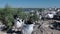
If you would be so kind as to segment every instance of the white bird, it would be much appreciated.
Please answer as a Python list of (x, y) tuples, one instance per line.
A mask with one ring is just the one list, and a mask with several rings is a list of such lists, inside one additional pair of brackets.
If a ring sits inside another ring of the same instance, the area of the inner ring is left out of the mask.
[(48, 18), (53, 18), (54, 15), (52, 14), (47, 14)]
[(19, 19), (19, 18), (16, 14), (14, 17), (14, 29), (12, 30), (19, 31), (20, 31), (24, 23), (25, 22), (21, 20), (23, 19)]
[(33, 30), (33, 25), (34, 27), (33, 21), (32, 23), (29, 19), (29, 22), (26, 23), (28, 24), (24, 23), (25, 22), (21, 20), (23, 19), (16, 18), (14, 21), (14, 24), (16, 28), (21, 28), (19, 27), (23, 28), (21, 30), (22, 34), (31, 34)]
[(32, 33), (34, 24), (28, 24), (30, 25), (25, 24), (22, 29), (22, 34), (31, 34)]
[(25, 22), (22, 28), (22, 34), (31, 34), (33, 32), (33, 28), (34, 26), (33, 21), (32, 23), (29, 19), (26, 24)]
[(19, 19), (19, 21), (17, 17), (17, 20), (15, 18), (14, 22), (14, 26), (17, 28), (21, 27), (23, 23), (22, 19)]

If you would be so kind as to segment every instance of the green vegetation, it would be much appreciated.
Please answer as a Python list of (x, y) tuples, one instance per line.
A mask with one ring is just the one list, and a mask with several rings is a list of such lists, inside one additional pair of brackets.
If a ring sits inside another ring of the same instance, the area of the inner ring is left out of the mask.
[[(17, 14), (17, 15), (21, 16), (19, 17), (23, 19), (27, 16), (30, 16), (32, 13), (28, 14), (24, 13), (21, 8), (13, 8), (10, 6), (7, 5), (9, 4), (5, 5), (5, 8), (0, 8), (0, 19), (2, 22), (3, 23), (8, 27), (11, 28), (13, 24), (13, 19), (14, 21), (13, 15)], [(32, 17), (33, 20), (36, 21), (38, 19), (36, 13), (33, 13), (34, 15)]]
[[(33, 21), (37, 21), (39, 18), (36, 13), (36, 11), (32, 13), (31, 11), (29, 16), (31, 16), (33, 20)], [(33, 13), (33, 17), (32, 15)]]
[(5, 8), (1, 8), (0, 11), (0, 20), (2, 20), (2, 24), (3, 23), (8, 27), (10, 28), (12, 26), (14, 18), (13, 19), (13, 15), (17, 14), (18, 16), (19, 14), (20, 18), (24, 19), (25, 14), (22, 10), (21, 8), (11, 8), (10, 6), (6, 5)]

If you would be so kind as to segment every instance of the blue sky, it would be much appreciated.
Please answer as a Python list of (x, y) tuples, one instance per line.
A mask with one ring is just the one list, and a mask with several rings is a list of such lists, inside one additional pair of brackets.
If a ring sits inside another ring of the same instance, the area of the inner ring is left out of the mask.
[(60, 7), (60, 0), (0, 0), (0, 7), (4, 7), (7, 3), (11, 6), (13, 7), (17, 7), (28, 8), (42, 8), (55, 7)]

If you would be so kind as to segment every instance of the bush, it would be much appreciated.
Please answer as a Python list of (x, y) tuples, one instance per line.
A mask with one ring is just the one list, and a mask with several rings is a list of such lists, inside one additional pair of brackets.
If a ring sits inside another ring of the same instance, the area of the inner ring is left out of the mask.
[(2, 20), (6, 26), (10, 28), (11, 27), (12, 27), (14, 19), (13, 16), (14, 15), (16, 14), (20, 16), (20, 18), (22, 18), (23, 19), (25, 15), (25, 14), (21, 9), (17, 8), (11, 8), (8, 6), (6, 6), (6, 7), (0, 10), (0, 20)]
[[(33, 20), (33, 21), (37, 21), (39, 19), (36, 13), (34, 11), (34, 13), (30, 13), (30, 14), (29, 18), (31, 16)], [(31, 15), (33, 14), (33, 16)]]

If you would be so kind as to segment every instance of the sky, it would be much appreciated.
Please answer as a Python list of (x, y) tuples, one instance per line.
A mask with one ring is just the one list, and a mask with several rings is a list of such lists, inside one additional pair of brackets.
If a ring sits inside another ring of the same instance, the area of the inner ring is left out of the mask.
[(56, 7), (60, 8), (60, 0), (0, 0), (0, 8), (2, 8), (7, 4), (13, 7), (17, 7), (26, 8), (47, 8), (52, 7)]

